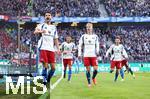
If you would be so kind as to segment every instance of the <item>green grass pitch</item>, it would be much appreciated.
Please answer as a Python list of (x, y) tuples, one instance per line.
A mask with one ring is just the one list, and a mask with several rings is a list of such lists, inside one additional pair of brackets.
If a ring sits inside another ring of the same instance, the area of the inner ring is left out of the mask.
[[(113, 74), (107, 73), (99, 73), (97, 77), (97, 81), (98, 83), (96, 86), (92, 84), (92, 86), (90, 89), (87, 85), (86, 76), (85, 78), (85, 73), (82, 73), (78, 74), (73, 74), (72, 78), (71, 83), (69, 83), (67, 82), (67, 78), (62, 80), (52, 91), (53, 92), (49, 93), (48, 97), (44, 99), (150, 99), (150, 73), (135, 73), (136, 77), (136, 79), (133, 79), (131, 75), (126, 73), (125, 76), (125, 81), (123, 82), (120, 81), (120, 75), (117, 82), (113, 82), (114, 76), (114, 72)], [(19, 94), (15, 95), (9, 94), (11, 95), (6, 95), (5, 92), (5, 84), (0, 84), (0, 99), (37, 99), (41, 96), (39, 95), (35, 95), (32, 91), (30, 95), (25, 94), (23, 95)], [(57, 77), (53, 77), (52, 82), (53, 83), (61, 76), (55, 76)]]
[(69, 82), (68, 84), (67, 79), (63, 79), (57, 86), (50, 94), (51, 99), (150, 99), (150, 73), (135, 73), (136, 77), (134, 80), (130, 74), (125, 74), (125, 81), (123, 82), (120, 81), (120, 76), (117, 82), (113, 82), (114, 76), (114, 72), (113, 74), (107, 73), (99, 73), (97, 77), (97, 82), (99, 83), (95, 86), (94, 84), (90, 89), (87, 85), (87, 83), (86, 78), (84, 73), (80, 73), (82, 74), (75, 74), (72, 76), (72, 80), (70, 84)]

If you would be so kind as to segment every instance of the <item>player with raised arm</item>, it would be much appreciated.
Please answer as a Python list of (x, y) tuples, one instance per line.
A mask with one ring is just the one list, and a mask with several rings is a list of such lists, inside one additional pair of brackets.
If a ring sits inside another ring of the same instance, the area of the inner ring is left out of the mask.
[[(40, 53), (40, 62), (42, 62), (43, 66), (42, 76), (43, 76), (45, 80), (44, 79), (43, 83), (45, 86), (48, 81), (49, 83), (55, 71), (55, 51), (54, 47), (55, 45), (57, 49), (56, 53), (57, 52), (58, 55), (60, 52), (59, 47), (58, 36), (56, 26), (51, 24), (51, 20), (52, 16), (50, 12), (46, 12), (45, 15), (45, 22), (38, 25), (35, 30), (34, 33), (35, 34), (40, 34), (41, 36), (38, 42), (38, 46)], [(48, 64), (49, 64), (51, 65), (51, 69), (49, 71), (47, 75)]]
[(122, 69), (122, 62), (123, 58), (126, 59), (128, 58), (128, 56), (125, 50), (123, 45), (119, 43), (121, 42), (120, 38), (121, 40), (120, 36), (116, 36), (115, 40), (115, 44), (114, 44), (107, 50), (105, 58), (106, 57), (107, 58), (110, 53), (111, 55), (111, 60), (110, 58), (111, 62), (111, 65), (110, 70), (111, 68), (110, 72), (111, 74), (114, 70), (116, 66), (116, 70), (114, 82), (115, 80), (116, 82), (119, 74), (119, 71), (123, 82), (124, 80), (124, 73)]
[(92, 66), (94, 70), (93, 69), (93, 74), (92, 79), (94, 84), (96, 85), (96, 78), (95, 78), (98, 72), (97, 70), (98, 68), (97, 56), (99, 52), (99, 40), (97, 35), (93, 33), (93, 24), (91, 23), (87, 23), (86, 26), (86, 33), (82, 35), (79, 41), (78, 52), (79, 59), (81, 59), (82, 54), (83, 55), (83, 59), (84, 65), (86, 68), (86, 75), (88, 83), (89, 88), (91, 85), (91, 77), (90, 70), (90, 66)]
[(73, 57), (73, 52), (75, 52), (75, 45), (72, 41), (72, 40), (71, 36), (67, 36), (66, 39), (66, 41), (61, 44), (61, 51), (63, 55), (63, 59), (64, 71), (64, 78), (66, 78), (66, 74), (67, 66), (69, 67), (68, 76), (68, 81), (72, 80), (71, 79), (72, 71)]

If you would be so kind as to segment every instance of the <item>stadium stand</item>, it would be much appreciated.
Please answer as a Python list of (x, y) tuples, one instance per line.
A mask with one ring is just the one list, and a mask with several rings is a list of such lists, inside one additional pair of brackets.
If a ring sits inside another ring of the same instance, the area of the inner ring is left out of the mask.
[[(23, 16), (32, 15), (29, 13), (33, 13), (32, 16), (41, 16), (46, 11), (50, 11), (52, 12), (54, 16), (61, 17), (61, 16), (72, 17), (101, 17), (99, 16), (107, 17), (108, 14), (108, 16), (119, 17), (117, 16), (122, 17), (126, 16), (130, 17), (137, 16), (150, 16), (150, 10), (149, 4), (150, 6), (150, 1), (148, 0), (137, 0), (139, 1), (131, 0), (45, 0), (43, 3), (43, 0), (0, 0), (0, 14), (4, 15), (15, 16)], [(107, 12), (107, 14), (102, 14), (105, 12)], [(34, 10), (29, 10), (32, 8)]]
[(149, 37), (150, 39), (150, 31), (149, 27), (143, 27), (139, 26), (133, 27), (135, 26), (131, 27), (127, 26), (128, 27), (122, 27), (115, 30), (111, 29), (113, 30), (110, 30), (112, 34), (111, 38), (112, 37), (113, 39), (114, 35), (119, 35), (117, 34), (121, 35), (122, 39), (123, 37), (122, 41), (124, 45), (126, 50), (127, 50), (129, 57), (130, 60), (133, 61), (140, 62), (144, 62), (142, 61), (146, 62), (150, 61), (150, 51), (149, 47), (150, 49), (150, 45), (149, 41), (150, 43)]
[(109, 16), (118, 17), (124, 17), (126, 16), (130, 17), (137, 16), (135, 17), (140, 16), (150, 16), (150, 8), (149, 4), (150, 6), (150, 1), (148, 0), (103, 0), (104, 2), (104, 4)]
[[(141, 62), (145, 61), (144, 62), (150, 61), (150, 45), (149, 41), (150, 43), (149, 37), (150, 39), (150, 30), (148, 27), (134, 26), (126, 26), (126, 27), (121, 26), (119, 27), (115, 27), (109, 28), (105, 30), (101, 28), (94, 28), (94, 32), (99, 36), (101, 51), (100, 50), (100, 55), (101, 55), (103, 59), (106, 51), (112, 43), (114, 38), (114, 36), (119, 34), (123, 38), (122, 41), (129, 55), (130, 62), (131, 61), (138, 62), (142, 61)], [(33, 30), (29, 29), (22, 29), (21, 32), (21, 45), (25, 46), (25, 47), (21, 49), (25, 52), (29, 52), (29, 45), (31, 41), (32, 43), (32, 47), (33, 51), (36, 51), (37, 38), (34, 37), (36, 36), (32, 36), (33, 34), (32, 35)], [(85, 31), (85, 29), (76, 28), (70, 27), (71, 28), (58, 27), (59, 39), (60, 42), (63, 42), (66, 35), (72, 35), (73, 39), (76, 44), (78, 44), (78, 41), (80, 37)], [(10, 37), (14, 37), (16, 39), (18, 38), (12, 35), (16, 34), (16, 30), (14, 28), (11, 34), (12, 36)], [(1, 41), (1, 45), (3, 45), (3, 43), (6, 43), (10, 40), (5, 40), (7, 41)], [(5, 36), (6, 34), (2, 32), (1, 33), (1, 38)], [(7, 47), (9, 45), (5, 46), (3, 47)], [(3, 48), (5, 49), (7, 48)], [(16, 48), (15, 49), (16, 51)]]
[(1, 4), (0, 2), (0, 14), (5, 15), (12, 16), (16, 16), (14, 17), (19, 16), (24, 16), (28, 15), (28, 7), (27, 7), (29, 2), (27, 1), (29, 0), (0, 0)]
[(42, 2), (42, 0), (35, 0), (34, 4), (33, 4), (36, 17), (37, 16), (39, 16), (43, 14), (43, 12), (47, 11), (51, 11), (52, 12), (54, 16), (60, 16), (75, 17), (98, 17), (100, 16), (100, 12), (98, 10), (98, 6), (99, 4), (93, 0), (50, 0), (52, 1), (48, 0), (45, 0), (45, 2)]

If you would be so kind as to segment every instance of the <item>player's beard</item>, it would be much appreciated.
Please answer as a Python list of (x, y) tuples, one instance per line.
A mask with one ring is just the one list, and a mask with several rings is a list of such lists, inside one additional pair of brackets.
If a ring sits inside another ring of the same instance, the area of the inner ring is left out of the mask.
[(46, 18), (46, 23), (50, 23), (51, 21), (51, 19), (50, 18)]

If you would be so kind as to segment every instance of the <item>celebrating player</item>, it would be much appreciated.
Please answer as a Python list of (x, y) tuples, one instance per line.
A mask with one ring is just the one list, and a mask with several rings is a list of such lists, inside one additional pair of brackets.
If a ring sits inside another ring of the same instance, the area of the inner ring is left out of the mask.
[(116, 36), (115, 40), (115, 44), (114, 44), (110, 47), (106, 53), (106, 59), (110, 53), (111, 55), (111, 67), (109, 68), (111, 68), (110, 72), (112, 73), (113, 72), (115, 67), (116, 67), (116, 70), (114, 82), (115, 80), (116, 82), (119, 74), (119, 71), (122, 78), (122, 82), (124, 79), (124, 73), (122, 69), (121, 70), (122, 66), (122, 62), (123, 58), (125, 59), (129, 58), (128, 57), (123, 45), (119, 43), (121, 42), (120, 37), (121, 36)]
[[(51, 24), (51, 20), (52, 16), (50, 12), (46, 12), (45, 15), (45, 22), (41, 24), (39, 24), (36, 28), (34, 32), (34, 34), (40, 34), (41, 36), (38, 42), (38, 47), (40, 51), (40, 62), (42, 62), (43, 66), (42, 76), (44, 76), (44, 79), (48, 79), (46, 80), (48, 81), (44, 80), (43, 84), (46, 84), (46, 82), (50, 82), (50, 80), (53, 75), (55, 71), (55, 55), (54, 44), (57, 48), (57, 52), (58, 54), (60, 53), (58, 40), (58, 36), (57, 31), (55, 26)], [(49, 64), (51, 65), (51, 69), (49, 71), (47, 76), (48, 63)]]
[[(94, 69), (92, 79), (94, 84), (96, 84), (96, 80), (95, 78), (98, 72), (97, 70), (98, 68), (97, 55), (99, 52), (99, 40), (97, 35), (93, 33), (93, 24), (91, 23), (87, 23), (86, 26), (86, 30), (87, 32), (81, 36), (80, 41), (79, 39), (78, 54), (78, 55), (81, 60), (82, 53), (83, 55), (83, 61), (86, 68), (86, 75), (88, 83), (89, 88), (91, 85), (91, 77), (90, 70), (90, 66), (93, 66)], [(83, 53), (82, 51), (83, 49)]]
[(67, 36), (66, 39), (66, 41), (62, 43), (61, 47), (62, 55), (63, 53), (63, 58), (64, 72), (64, 79), (66, 77), (66, 73), (67, 65), (69, 67), (68, 76), (68, 81), (70, 81), (72, 72), (71, 69), (73, 61), (73, 53), (75, 50), (75, 45), (72, 41), (72, 40), (71, 36)]

